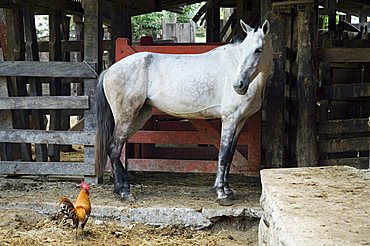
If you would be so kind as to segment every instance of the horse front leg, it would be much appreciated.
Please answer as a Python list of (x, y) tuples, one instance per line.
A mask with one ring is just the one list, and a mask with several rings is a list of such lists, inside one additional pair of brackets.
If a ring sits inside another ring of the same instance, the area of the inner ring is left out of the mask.
[(131, 194), (130, 193), (130, 189), (129, 178), (128, 173), (126, 169), (123, 165), (120, 159), (121, 153), (122, 150), (124, 145), (124, 141), (120, 140), (117, 138), (115, 138), (111, 147), (111, 149), (109, 154), (110, 160), (111, 158), (114, 180), (114, 193), (116, 193), (121, 199), (128, 200), (133, 200), (133, 198)]
[(231, 165), (235, 151), (239, 136), (242, 129), (245, 123), (246, 119), (246, 118), (239, 122), (237, 127), (236, 132), (233, 138), (232, 143), (230, 159), (226, 167), (224, 178), (224, 191), (228, 198), (228, 199), (233, 200), (235, 199), (234, 194), (229, 184), (229, 174)]
[(217, 195), (217, 201), (220, 205), (227, 206), (233, 205), (232, 201), (225, 192), (225, 174), (226, 176), (228, 166), (231, 161), (233, 152), (233, 143), (234, 137), (236, 133), (236, 125), (229, 121), (223, 120), (222, 125), (221, 135), (220, 148), (218, 158), (218, 164), (215, 182), (213, 188)]

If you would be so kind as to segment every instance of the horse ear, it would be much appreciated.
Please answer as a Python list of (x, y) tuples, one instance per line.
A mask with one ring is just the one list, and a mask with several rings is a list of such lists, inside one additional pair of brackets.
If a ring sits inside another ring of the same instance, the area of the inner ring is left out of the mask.
[(270, 29), (270, 25), (268, 20), (265, 20), (265, 21), (262, 26), (262, 28), (264, 35), (267, 35), (268, 34)]
[(243, 31), (247, 34), (254, 29), (252, 29), (252, 28), (241, 19), (240, 20), (240, 24)]

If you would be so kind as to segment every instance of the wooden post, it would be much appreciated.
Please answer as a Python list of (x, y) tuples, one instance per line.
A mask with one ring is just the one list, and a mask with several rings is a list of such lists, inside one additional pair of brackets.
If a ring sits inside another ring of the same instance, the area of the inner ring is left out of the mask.
[(206, 23), (207, 25), (206, 32), (206, 36), (207, 42), (219, 42), (220, 40), (220, 1), (218, 0), (208, 0), (207, 3)]
[[(240, 20), (242, 20), (252, 27), (254, 27), (260, 19), (259, 20), (260, 12), (260, 6), (265, 5), (262, 3), (260, 4), (258, 0), (236, 0), (236, 27), (235, 25), (236, 31), (236, 37), (234, 37), (238, 40), (244, 39), (245, 35), (246, 35), (242, 29), (240, 25)], [(263, 1), (267, 1), (265, 0), (260, 0)]]
[[(25, 35), (26, 41), (26, 49), (27, 61), (39, 61), (39, 53), (37, 41), (35, 24), (34, 13), (30, 7), (26, 7), (24, 10)], [(44, 118), (45, 116), (40, 112), (42, 111), (35, 109), (37, 110), (32, 110), (32, 124), (34, 129), (45, 130)], [(38, 79), (34, 78), (28, 78), (29, 83), (30, 87), (30, 96), (42, 96), (42, 83)], [(35, 144), (35, 160), (40, 162), (43, 161), (47, 161), (47, 149), (45, 144)]]
[(317, 48), (316, 43), (317, 26), (316, 24), (317, 18), (314, 10), (310, 9), (306, 9), (306, 10), (298, 12), (298, 40), (297, 55), (298, 67), (297, 90), (297, 104), (296, 106), (298, 110), (297, 121), (296, 154), (297, 160), (297, 164), (299, 167), (310, 166), (314, 166), (318, 165), (317, 137), (316, 116), (316, 90), (317, 86), (316, 79), (316, 71), (313, 62), (314, 52)]
[(111, 54), (109, 54), (110, 62), (109, 66), (110, 65), (111, 65), (116, 61), (115, 57), (116, 39), (120, 37), (124, 37), (129, 39), (131, 43), (132, 38), (131, 21), (131, 17), (123, 8), (121, 4), (112, 3), (111, 16), (112, 16), (111, 21)]
[[(49, 14), (49, 61), (62, 61), (61, 42), (61, 33), (62, 15), (61, 10), (50, 9)], [(49, 126), (50, 130), (61, 130), (61, 110), (50, 110), (50, 122)], [(50, 85), (50, 95), (54, 96), (61, 95), (61, 78), (52, 78)], [(50, 160), (55, 162), (60, 161), (60, 146), (56, 145), (48, 145), (48, 153)]]
[(348, 21), (346, 22), (351, 23), (351, 13), (347, 12), (345, 16), (345, 21)]
[[(3, 54), (6, 53), (6, 48), (7, 44), (6, 39), (6, 20), (5, 11), (4, 9), (0, 9), (0, 45), (2, 49), (1, 55), (0, 57), (0, 61), (4, 61), (4, 59)], [(12, 118), (11, 111), (9, 110), (0, 110), (0, 129), (11, 129), (12, 127)], [(12, 149), (10, 144), (4, 143), (0, 143), (0, 159), (3, 160), (12, 160)], [(0, 97), (8, 97), (7, 81), (5, 77), (0, 77)]]
[(328, 28), (331, 33), (335, 32), (336, 26), (336, 0), (328, 0)]
[[(84, 46), (85, 61), (89, 63), (95, 71), (100, 72), (102, 67), (102, 33), (101, 10), (101, 2), (98, 0), (83, 0), (84, 16), (84, 35), (85, 39)], [(98, 80), (96, 79), (84, 79), (84, 89), (85, 95), (89, 96), (89, 101), (90, 109), (84, 113), (84, 131), (95, 131), (96, 127), (96, 121), (95, 114), (96, 116), (95, 101), (95, 90)], [(103, 172), (100, 168), (101, 165), (95, 164), (95, 176), (89, 177), (84, 177), (91, 182), (98, 183), (102, 183)], [(85, 146), (85, 164), (91, 165), (95, 163), (94, 152), (94, 148), (92, 147)]]
[[(84, 40), (84, 28), (82, 20), (82, 16), (80, 15), (73, 15), (72, 19), (74, 27), (75, 35), (75, 40)], [(83, 51), (79, 52), (76, 52), (76, 58), (75, 62), (79, 62), (83, 61), (84, 55)]]
[(366, 22), (367, 24), (367, 14), (365, 14), (362, 12), (360, 12), (359, 19), (360, 26), (363, 26)]
[[(72, 18), (74, 26), (75, 34), (75, 40), (84, 40), (84, 30), (83, 26), (82, 17), (81, 15), (73, 15), (73, 18)], [(74, 85), (76, 89), (77, 95), (83, 95), (83, 83), (76, 83)], [(84, 58), (84, 52), (82, 51), (80, 52), (76, 52), (75, 57), (75, 62), (82, 62)], [(81, 114), (77, 116), (79, 121), (83, 118), (83, 114)]]
[(284, 160), (285, 154), (284, 148), (285, 114), (285, 89), (286, 83), (285, 60), (286, 43), (288, 38), (286, 35), (286, 15), (280, 14), (272, 13), (271, 0), (265, 0), (261, 2), (261, 14), (262, 20), (268, 19), (270, 23), (270, 33), (272, 40), (274, 53), (278, 55), (274, 60), (273, 73), (269, 82), (267, 83), (265, 92), (266, 108), (265, 106), (266, 114), (266, 122), (264, 131), (266, 135), (266, 167), (273, 168), (281, 167), (285, 166)]
[[(61, 17), (62, 21), (62, 30), (61, 35), (62, 39), (66, 41), (70, 40), (70, 21), (71, 17), (67, 16), (65, 12), (63, 12)], [(70, 128), (70, 112), (67, 110), (62, 110), (61, 113), (61, 130), (69, 130)], [(71, 84), (65, 79), (62, 78), (61, 91), (61, 95), (64, 96), (71, 96)], [(71, 145), (61, 145), (59, 150), (66, 152), (74, 151), (74, 150)], [(62, 55), (62, 60), (65, 61), (69, 62), (71, 61), (70, 52), (63, 52)]]
[[(23, 19), (23, 11), (16, 9), (6, 9), (6, 23), (7, 49), (4, 55), (5, 60), (14, 61), (25, 60), (25, 53)], [(27, 96), (27, 90), (25, 80), (21, 77), (13, 77), (8, 79), (8, 91), (10, 96)], [(28, 116), (28, 112), (25, 110), (12, 110), (13, 124), (13, 128), (27, 129), (30, 125)], [(19, 152), (18, 144), (12, 144), (13, 148), (13, 155), (14, 159), (31, 160), (31, 144), (21, 143)]]

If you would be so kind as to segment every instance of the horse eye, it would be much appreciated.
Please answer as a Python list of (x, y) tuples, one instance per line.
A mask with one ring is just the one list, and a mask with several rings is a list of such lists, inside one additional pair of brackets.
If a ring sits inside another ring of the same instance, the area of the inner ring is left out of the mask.
[(259, 48), (255, 50), (255, 53), (261, 53), (263, 51), (261, 50), (263, 49)]

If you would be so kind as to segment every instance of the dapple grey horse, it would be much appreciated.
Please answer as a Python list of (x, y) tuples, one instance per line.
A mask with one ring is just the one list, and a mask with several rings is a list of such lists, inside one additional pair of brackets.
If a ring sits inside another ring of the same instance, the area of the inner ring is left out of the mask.
[(114, 179), (114, 192), (124, 199), (131, 198), (128, 173), (120, 159), (121, 151), (125, 142), (145, 124), (152, 114), (152, 107), (171, 115), (183, 118), (202, 119), (208, 119), (221, 118), (222, 123), (220, 147), (218, 158), (217, 174), (213, 188), (217, 195), (217, 201), (222, 205), (232, 205), (233, 193), (229, 186), (229, 172), (231, 163), (239, 134), (247, 118), (256, 112), (261, 107), (264, 88), (271, 71), (273, 53), (271, 39), (269, 35), (269, 22), (266, 20), (261, 27), (253, 29), (241, 20), (240, 24), (247, 36), (242, 42), (218, 47), (206, 53), (185, 55), (142, 52), (134, 54), (123, 59), (114, 64), (100, 75), (96, 93), (97, 107), (97, 126), (95, 152), (96, 161), (97, 165), (105, 165), (108, 155), (112, 163)]

